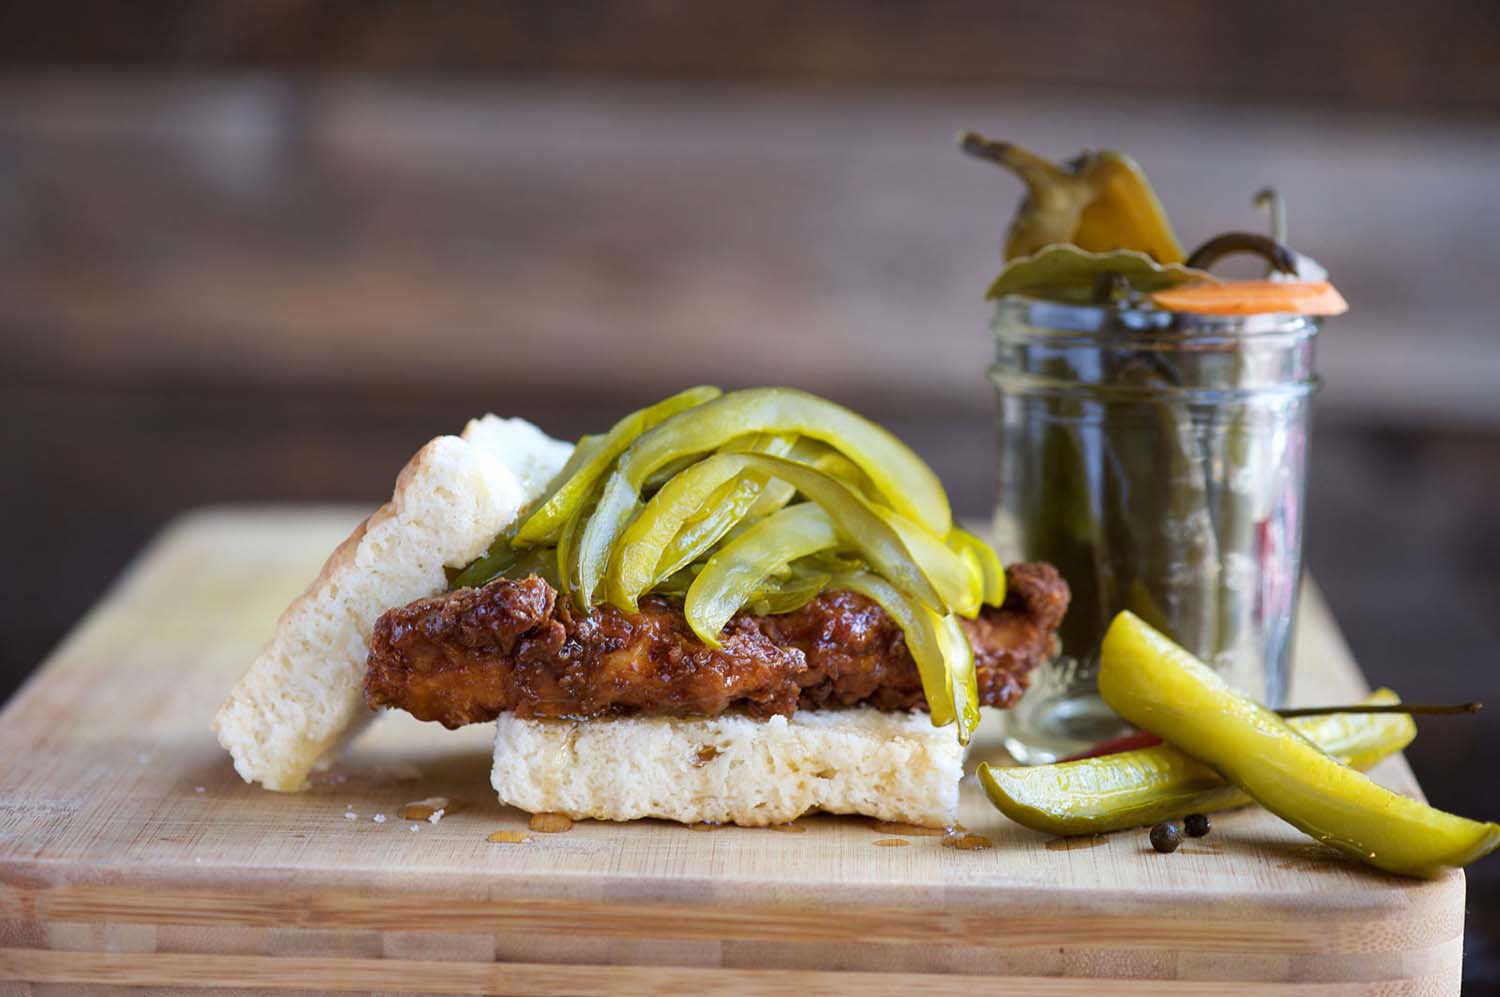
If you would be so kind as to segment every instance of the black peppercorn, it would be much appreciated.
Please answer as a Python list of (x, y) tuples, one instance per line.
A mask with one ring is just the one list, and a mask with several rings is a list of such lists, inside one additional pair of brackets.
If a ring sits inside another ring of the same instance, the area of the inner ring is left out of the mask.
[(1152, 846), (1158, 853), (1170, 853), (1176, 851), (1182, 841), (1182, 827), (1176, 820), (1169, 820), (1158, 823), (1151, 828), (1149, 838)]
[(1195, 838), (1205, 837), (1211, 831), (1211, 822), (1206, 814), (1188, 814), (1184, 821), (1184, 828), (1188, 836)]

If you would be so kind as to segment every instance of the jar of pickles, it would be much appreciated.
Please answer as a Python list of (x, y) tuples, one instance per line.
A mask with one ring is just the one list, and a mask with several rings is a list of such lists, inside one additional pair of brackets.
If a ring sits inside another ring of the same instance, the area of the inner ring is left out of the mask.
[(1294, 313), (1233, 316), (1178, 313), (1151, 307), (1070, 304), (1017, 294), (999, 298), (992, 323), (996, 357), (990, 372), (998, 403), (999, 501), (994, 523), (996, 548), (1006, 560), (1047, 560), (1057, 566), (1072, 588), (1072, 604), (1060, 630), (1061, 656), (1040, 669), (1027, 696), (1007, 716), (1007, 746), (1022, 762), (1052, 761), (1122, 731), (1093, 688), (1101, 639), (1114, 614), (1129, 609), (1210, 664), (1239, 689), (1275, 707), (1285, 696), (1299, 585), (1310, 400), (1318, 386), (1313, 357), (1319, 319)]
[[(1103, 635), (1116, 614), (1128, 610), (1212, 666), (1235, 687), (1274, 707), (1285, 699), (1299, 586), (1310, 401), (1318, 386), (1313, 350), (1321, 318), (1348, 308), (1320, 265), (1287, 245), (1285, 203), (1272, 187), (1255, 194), (1253, 204), (1270, 215), (1271, 234), (1225, 231), (1186, 252), (1141, 166), (1117, 150), (1090, 151), (1058, 164), (1015, 145), (966, 131), (959, 139), (964, 152), (1013, 173), (1027, 188), (1005, 236), (1003, 269), (991, 285), (995, 360), (990, 372), (998, 403), (1000, 497), (994, 524), (997, 551), (1008, 560), (1050, 560), (1072, 587), (1072, 604), (1060, 629), (1061, 655), (1035, 672), (1028, 695), (1007, 716), (1007, 748), (1021, 762), (1049, 762), (1123, 733), (1124, 725), (1100, 700), (1095, 684)], [(1228, 280), (1212, 268), (1232, 256), (1253, 257), (1263, 269), (1257, 279)]]

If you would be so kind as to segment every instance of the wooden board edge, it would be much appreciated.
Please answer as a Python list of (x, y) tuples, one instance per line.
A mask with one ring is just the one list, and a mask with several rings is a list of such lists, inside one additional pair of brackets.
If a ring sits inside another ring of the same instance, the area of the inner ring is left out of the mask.
[[(956, 974), (519, 963), (493, 963), (313, 957), (70, 952), (0, 948), (0, 981), (64, 984), (265, 990), (314, 988), (329, 991), (369, 991), (474, 995), (500, 993), (540, 997), (596, 995), (726, 992), (750, 995), (815, 994), (858, 994), (866, 997), (985, 993), (1045, 997), (1096, 997), (1102, 988), (1117, 994), (1207, 995), (1224, 993), (1223, 981), (1106, 978), (996, 977)], [(1456, 992), (1457, 971), (1441, 968), (1429, 975), (1343, 983), (1283, 981), (1233, 983), (1236, 993), (1255, 995), (1291, 993), (1327, 997), (1367, 993), (1384, 983), (1406, 993)]]
[(1012, 909), (975, 909), (963, 900), (936, 914), (884, 907), (841, 906), (836, 913), (789, 904), (763, 906), (591, 901), (529, 897), (476, 899), (449, 895), (391, 895), (375, 891), (300, 891), (293, 888), (225, 889), (158, 884), (70, 883), (48, 886), (5, 885), (0, 875), (0, 937), (25, 937), (49, 923), (101, 923), (321, 930), (522, 933), (541, 936), (706, 941), (870, 943), (894, 946), (960, 946), (1011, 951), (1051, 948), (1062, 938), (1069, 944), (1103, 950), (1161, 949), (1303, 956), (1379, 955), (1423, 950), (1462, 938), (1464, 921), (1463, 884), (1405, 894), (1407, 902), (1387, 910), (1350, 910), (1340, 917), (1325, 909), (1253, 909), (1254, 899), (1215, 898), (1223, 913), (1211, 915), (1212, 905), (1161, 912), (1093, 896), (1073, 908), (1042, 913), (1017, 902)]

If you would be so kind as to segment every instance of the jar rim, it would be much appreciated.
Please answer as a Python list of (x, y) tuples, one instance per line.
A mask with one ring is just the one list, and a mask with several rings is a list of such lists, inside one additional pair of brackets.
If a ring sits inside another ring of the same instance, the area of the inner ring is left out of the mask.
[[(1255, 339), (1292, 337), (1298, 339), (1314, 337), (1322, 325), (1318, 317), (1286, 312), (1245, 315), (1218, 315), (1147, 308), (1061, 302), (1021, 292), (1004, 295), (997, 300), (993, 330), (997, 337), (1024, 338), (1041, 335), (1050, 339), (1066, 338), (1097, 339), (1168, 339), (1183, 345), (1209, 346)], [(1015, 324), (1002, 324), (1001, 318), (1011, 318)]]

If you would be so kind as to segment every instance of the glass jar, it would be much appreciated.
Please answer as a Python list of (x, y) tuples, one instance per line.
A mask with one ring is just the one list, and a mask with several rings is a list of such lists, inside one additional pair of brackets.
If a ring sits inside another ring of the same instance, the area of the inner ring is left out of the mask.
[(990, 374), (998, 400), (999, 498), (995, 521), (996, 548), (1005, 560), (1046, 560), (1056, 565), (1072, 588), (1072, 604), (1060, 629), (1061, 655), (1036, 672), (1031, 690), (1006, 716), (1006, 746), (1023, 763), (1053, 761), (1125, 730), (1097, 696), (1096, 680), (1100, 642), (1113, 615), (1127, 608), (1189, 649), (1237, 688), (1275, 707), (1284, 700), (1299, 584), (1310, 400), (1319, 383), (1313, 367), (1317, 319), (1297, 315), (1205, 316), (1114, 306), (1071, 305), (1009, 295), (999, 301), (992, 326), (997, 353)]

